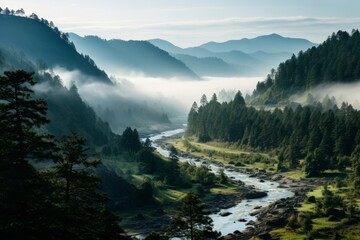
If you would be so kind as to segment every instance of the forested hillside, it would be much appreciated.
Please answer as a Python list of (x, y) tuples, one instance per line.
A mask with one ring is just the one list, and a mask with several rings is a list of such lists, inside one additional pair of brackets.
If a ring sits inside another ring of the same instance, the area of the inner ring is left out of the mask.
[(199, 108), (195, 102), (189, 114), (187, 134), (197, 136), (200, 141), (205, 142), (215, 140), (234, 143), (240, 148), (267, 151), (275, 150), (279, 156), (279, 167), (295, 168), (299, 167), (299, 160), (305, 159), (305, 170), (308, 175), (317, 175), (327, 169), (344, 169), (352, 164), (348, 159), (360, 149), (360, 112), (353, 109), (351, 105), (343, 104), (339, 110), (329, 98), (324, 104), (313, 102), (314, 106), (298, 107), (294, 110), (292, 108), (278, 109), (271, 111), (257, 110), (252, 107), (247, 107), (240, 93), (238, 93), (233, 101), (221, 103), (217, 102), (215, 93), (208, 104), (204, 95)]
[(87, 81), (97, 81), (110, 84), (112, 83), (104, 71), (99, 70), (93, 61), (87, 56), (80, 55), (76, 50), (73, 44), (69, 42), (68, 35), (62, 32), (51, 22), (44, 19), (40, 19), (36, 14), (32, 14), (31, 17), (25, 17), (12, 15), (10, 14), (0, 14), (0, 29), (1, 33), (0, 43), (0, 47), (24, 53), (29, 58), (34, 61), (38, 61), (44, 65), (50, 67), (61, 67), (70, 71), (77, 70), (88, 76)]
[(341, 31), (334, 33), (323, 43), (304, 52), (300, 51), (297, 56), (293, 55), (292, 58), (279, 65), (275, 73), (268, 76), (265, 82), (258, 83), (254, 96), (263, 95), (259, 97), (259, 101), (274, 100), (275, 101), (286, 98), (293, 94), (305, 91), (313, 88), (321, 84), (344, 83), (350, 83), (360, 80), (360, 34), (358, 30), (353, 30), (351, 34), (345, 31)]
[(22, 69), (31, 72), (35, 73), (34, 77), (38, 83), (38, 84), (33, 87), (37, 96), (46, 99), (48, 103), (48, 118), (50, 119), (50, 123), (46, 124), (46, 128), (53, 134), (58, 137), (68, 134), (72, 131), (76, 131), (87, 139), (88, 143), (93, 146), (101, 146), (107, 143), (114, 136), (109, 126), (98, 118), (92, 108), (85, 104), (79, 95), (76, 86), (74, 85), (69, 89), (67, 89), (63, 86), (60, 78), (50, 72), (46, 72), (27, 59), (25, 56), (2, 49), (0, 49), (0, 72)]

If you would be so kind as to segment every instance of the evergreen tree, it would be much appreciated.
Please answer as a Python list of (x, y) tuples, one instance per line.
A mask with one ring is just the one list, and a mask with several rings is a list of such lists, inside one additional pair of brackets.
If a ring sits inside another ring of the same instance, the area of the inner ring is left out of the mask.
[(50, 216), (46, 213), (51, 211), (52, 207), (47, 198), (50, 188), (45, 182), (34, 168), (28, 161), (40, 160), (54, 157), (51, 153), (53, 149), (52, 136), (41, 132), (42, 125), (48, 122), (46, 118), (46, 104), (44, 100), (33, 98), (33, 91), (28, 87), (35, 84), (31, 74), (21, 70), (13, 72), (6, 72), (0, 78), (0, 124), (1, 128), (0, 143), (0, 191), (1, 195), (0, 200), (0, 227), (1, 237), (5, 239), (52, 239), (47, 234), (51, 231), (48, 224)]
[(95, 168), (101, 162), (98, 160), (89, 160), (86, 153), (88, 149), (85, 144), (85, 139), (80, 137), (74, 133), (62, 139), (60, 149), (61, 156), (56, 160), (54, 170), (54, 177), (57, 187), (53, 197), (61, 204), (59, 206), (61, 213), (62, 239), (120, 239), (119, 235), (122, 231), (117, 224), (117, 219), (108, 210), (106, 206), (106, 197), (102, 194), (98, 192), (100, 185), (100, 180), (95, 174), (91, 173), (91, 169)]
[(180, 210), (176, 216), (171, 220), (169, 232), (171, 237), (177, 237), (184, 238), (192, 240), (204, 240), (217, 239), (220, 235), (219, 233), (212, 230), (212, 221), (205, 211), (205, 208), (198, 196), (192, 193), (188, 193), (181, 201), (181, 205)]
[(200, 105), (203, 106), (207, 105), (208, 103), (208, 102), (207, 98), (205, 94), (203, 94), (200, 100)]

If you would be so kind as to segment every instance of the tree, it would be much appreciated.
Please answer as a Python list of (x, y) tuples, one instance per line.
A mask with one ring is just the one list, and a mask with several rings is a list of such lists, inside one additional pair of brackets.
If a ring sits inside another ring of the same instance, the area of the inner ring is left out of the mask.
[(136, 129), (133, 130), (129, 127), (127, 127), (124, 131), (121, 137), (120, 143), (123, 148), (131, 154), (133, 154), (140, 150), (141, 146), (141, 144), (138, 133)]
[(203, 94), (200, 100), (200, 105), (203, 106), (207, 105), (208, 103), (208, 102), (207, 98), (205, 94)]
[(184, 238), (192, 240), (205, 240), (216, 239), (221, 235), (217, 232), (212, 230), (212, 222), (211, 218), (207, 215), (205, 211), (205, 207), (197, 195), (193, 193), (188, 193), (181, 201), (181, 205), (180, 210), (176, 216), (171, 220), (169, 232), (171, 237), (177, 237)]
[(217, 100), (217, 95), (215, 93), (212, 95), (211, 102), (217, 102), (218, 98)]
[(33, 166), (29, 164), (29, 161), (39, 160), (53, 157), (51, 152), (54, 146), (51, 136), (42, 132), (41, 127), (49, 121), (46, 118), (46, 104), (44, 100), (38, 99), (34, 99), (33, 92), (29, 87), (35, 84), (31, 74), (20, 70), (12, 72), (6, 72), (0, 78), (0, 152), (0, 227), (1, 237), (8, 239), (22, 239), (25, 237), (28, 239), (50, 239), (45, 235), (51, 232), (48, 222), (50, 217), (47, 212), (51, 212), (52, 206), (47, 198), (50, 187), (41, 177)]
[(90, 171), (101, 163), (99, 160), (89, 160), (86, 153), (88, 149), (85, 143), (85, 139), (73, 133), (63, 138), (61, 142), (60, 149), (61, 156), (56, 160), (56, 164), (53, 170), (54, 176), (54, 181), (56, 182), (57, 188), (54, 194), (55, 198), (60, 203), (59, 207), (61, 211), (62, 239), (105, 239), (102, 237), (106, 236), (106, 239), (119, 239), (119, 235), (122, 231), (117, 224), (117, 218), (108, 211), (106, 205), (107, 198), (102, 194), (98, 192), (100, 185), (100, 179)]

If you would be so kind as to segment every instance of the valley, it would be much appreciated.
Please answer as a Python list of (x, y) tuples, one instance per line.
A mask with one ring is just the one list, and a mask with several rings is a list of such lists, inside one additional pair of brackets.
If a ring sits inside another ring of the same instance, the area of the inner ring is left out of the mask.
[(359, 3), (353, 0), (343, 3), (333, 0), (319, 3), (275, 0), (271, 3), (258, 0), (195, 1), (167, 2), (161, 0), (120, 2), (106, 0), (102, 2), (86, 1), (55, 3), (17, 0), (5, 1), (8, 6), (0, 6), (0, 236), (4, 240), (181, 240), (291, 240), (360, 239), (360, 83), (360, 39), (358, 11)]

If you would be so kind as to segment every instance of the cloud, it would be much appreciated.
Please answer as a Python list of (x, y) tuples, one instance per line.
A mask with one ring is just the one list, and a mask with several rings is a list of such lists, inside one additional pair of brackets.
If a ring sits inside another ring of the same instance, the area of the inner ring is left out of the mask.
[(90, 32), (99, 34), (106, 38), (140, 39), (163, 38), (167, 39), (171, 38), (175, 43), (181, 41), (182, 36), (192, 36), (198, 44), (212, 40), (221, 41), (242, 37), (252, 37), (275, 32), (291, 36), (309, 38), (314, 41), (321, 42), (334, 31), (341, 30), (350, 30), (360, 25), (360, 18), (336, 18), (332, 17), (322, 18), (314, 18), (299, 16), (291, 16), (287, 17), (265, 17), (243, 18), (233, 18), (183, 21), (161, 22), (153, 22), (143, 19), (128, 21), (116, 21), (112, 22), (106, 21), (87, 21), (76, 22), (66, 21), (61, 23), (61, 28), (66, 31), (74, 31), (81, 34), (86, 32)]

